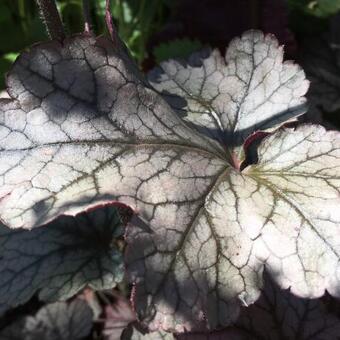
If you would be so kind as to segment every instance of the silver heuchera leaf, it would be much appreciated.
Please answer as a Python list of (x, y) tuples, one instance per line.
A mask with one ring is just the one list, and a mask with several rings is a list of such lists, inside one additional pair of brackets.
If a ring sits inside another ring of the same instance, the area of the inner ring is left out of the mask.
[(3, 313), (7, 308), (24, 303), (38, 292), (41, 299), (45, 301), (54, 301), (68, 298), (72, 296), (85, 286), (89, 286), (96, 290), (108, 289), (113, 287), (124, 278), (124, 267), (121, 253), (113, 244), (114, 239), (122, 236), (123, 230), (117, 211), (114, 207), (108, 206), (94, 211), (81, 213), (75, 217), (63, 216), (43, 227), (37, 228), (31, 231), (27, 230), (11, 230), (4, 226), (0, 226), (0, 304)]
[[(292, 291), (300, 296), (315, 297), (322, 295), (327, 288), (331, 294), (339, 296), (339, 205), (340, 135), (315, 126), (304, 126), (297, 130), (283, 130), (266, 139), (259, 148), (259, 163), (240, 170), (230, 158), (225, 142), (208, 138), (182, 121), (160, 95), (150, 88), (120, 50), (116, 50), (108, 40), (81, 36), (68, 39), (62, 44), (55, 42), (40, 45), (19, 57), (8, 79), (11, 99), (1, 101), (0, 128), (0, 176), (2, 183), (0, 190), (0, 218), (12, 227), (34, 227), (63, 213), (74, 214), (85, 208), (103, 202), (118, 200), (130, 205), (138, 215), (128, 231), (127, 257), (129, 276), (134, 285), (134, 301), (139, 320), (151, 330), (180, 332), (228, 325), (236, 319), (241, 305), (253, 303), (260, 293), (264, 263), (282, 288), (292, 287)], [(245, 76), (253, 71), (255, 79), (265, 79), (259, 75), (265, 70), (286, 81), (286, 85), (277, 82), (279, 96), (270, 97), (261, 112), (254, 109), (249, 100), (233, 118), (239, 117), (241, 130), (234, 129), (235, 137), (230, 138), (233, 147), (247, 137), (239, 132), (249, 128), (249, 134), (258, 128), (261, 117), (249, 119), (265, 112), (267, 123), (260, 128), (275, 127), (301, 113), (307, 84), (300, 69), (290, 63), (282, 65), (282, 52), (273, 39), (252, 31), (233, 43), (230, 54), (247, 61), (251, 52), (268, 64), (266, 68), (246, 69)], [(215, 111), (219, 121), (228, 122), (227, 111)], [(247, 92), (258, 91), (263, 82), (257, 80), (258, 87), (252, 85)], [(235, 85), (244, 94), (244, 87), (235, 78)], [(264, 48), (274, 59), (265, 59)], [(287, 114), (279, 115), (275, 107), (284, 110)], [(272, 98), (281, 98), (276, 107)], [(225, 136), (234, 136), (226, 129)]]
[(92, 312), (88, 305), (83, 301), (79, 300), (75, 300), (69, 304), (62, 302), (58, 302), (47, 305), (40, 309), (34, 317), (29, 316), (24, 318), (19, 321), (14, 323), (6, 328), (0, 333), (1, 339), (6, 340), (78, 340), (88, 336), (92, 328)]
[[(190, 130), (171, 110), (157, 94), (148, 88), (122, 52), (114, 48), (111, 41), (101, 38), (96, 39), (85, 36), (77, 36), (66, 40), (62, 43), (52, 42), (36, 46), (18, 58), (8, 78), (8, 91), (13, 100), (0, 100), (0, 155), (1, 159), (0, 174), (0, 210), (2, 222), (12, 227), (30, 227), (45, 223), (63, 213), (74, 214), (90, 206), (117, 198), (136, 206), (136, 197), (151, 204), (149, 188), (151, 184), (143, 183), (147, 179), (164, 181), (167, 168), (180, 154), (205, 155), (208, 150), (212, 156), (223, 153), (217, 144)], [(213, 166), (212, 172), (219, 170), (225, 164), (217, 160)], [(169, 191), (176, 181), (168, 181)], [(207, 161), (202, 157), (200, 168)], [(203, 189), (208, 183), (200, 183)], [(199, 145), (204, 145), (204, 152)]]
[(128, 254), (129, 270), (133, 279), (137, 282), (135, 303), (141, 319), (153, 329), (161, 327), (179, 332), (207, 325), (212, 328), (230, 323), (236, 319), (240, 304), (247, 306), (257, 300), (262, 282), (262, 272), (264, 263), (281, 287), (290, 288), (294, 294), (304, 297), (320, 297), (326, 288), (333, 296), (340, 296), (340, 269), (339, 264), (340, 240), (340, 194), (340, 140), (338, 132), (326, 132), (322, 127), (304, 126), (296, 130), (284, 129), (265, 139), (259, 147), (259, 164), (249, 166), (241, 173), (229, 168), (218, 178), (206, 198), (204, 203), (192, 218), (188, 228), (184, 229), (180, 219), (171, 221), (165, 230), (152, 226), (152, 232), (132, 229)]
[(272, 129), (287, 121), (295, 118), (306, 111), (304, 95), (309, 87), (302, 70), (299, 66), (290, 62), (283, 63), (283, 48), (278, 46), (278, 42), (274, 36), (270, 35), (264, 36), (262, 32), (256, 31), (248, 31), (239, 38), (232, 39), (224, 58), (217, 49), (208, 54), (198, 53), (193, 55), (186, 64), (172, 60), (161, 63), (160, 67), (152, 71), (149, 76), (152, 85), (159, 91), (163, 92), (172, 106), (184, 114), (184, 119), (192, 123), (219, 141), (232, 152), (237, 152), (237, 158), (242, 151), (242, 144), (249, 135), (258, 130)]

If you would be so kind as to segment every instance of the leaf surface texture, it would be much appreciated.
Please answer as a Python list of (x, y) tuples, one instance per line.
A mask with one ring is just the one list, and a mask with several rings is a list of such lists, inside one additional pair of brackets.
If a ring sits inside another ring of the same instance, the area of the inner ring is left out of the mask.
[[(305, 125), (297, 129), (279, 128), (284, 122), (293, 120), (305, 111), (304, 97), (308, 84), (301, 69), (290, 62), (282, 63), (282, 49), (274, 38), (255, 31), (250, 31), (232, 41), (224, 59), (215, 51), (201, 64), (185, 66), (170, 61), (161, 68), (166, 69), (156, 92), (138, 72), (123, 50), (103, 38), (95, 39), (83, 36), (69, 38), (62, 44), (53, 42), (34, 47), (19, 58), (8, 78), (10, 100), (2, 100), (0, 108), (1, 186), (0, 214), (3, 221), (11, 227), (35, 227), (64, 213), (75, 214), (87, 207), (118, 200), (131, 206), (137, 214), (128, 230), (126, 256), (129, 278), (135, 284), (133, 298), (139, 320), (149, 329), (179, 332), (226, 326), (236, 320), (241, 305), (247, 306), (258, 299), (263, 282), (262, 275), (264, 265), (280, 286), (304, 297), (320, 297), (326, 290), (340, 297), (339, 240), (340, 213), (339, 208), (340, 139), (338, 133), (325, 131), (322, 127)], [(277, 131), (259, 144), (257, 164), (251, 164), (241, 171), (237, 165), (244, 159), (242, 143), (257, 130)], [(179, 96), (184, 104), (184, 121), (172, 101)], [(168, 93), (158, 94), (163, 87)], [(176, 87), (169, 75), (177, 80)]]

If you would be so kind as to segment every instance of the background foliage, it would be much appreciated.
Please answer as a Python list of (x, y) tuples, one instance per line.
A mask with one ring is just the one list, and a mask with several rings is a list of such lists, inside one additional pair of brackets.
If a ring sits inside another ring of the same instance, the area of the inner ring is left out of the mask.
[[(268, 22), (265, 16), (255, 15), (251, 12), (260, 12), (262, 6), (267, 7), (267, 11), (279, 21), (281, 31), (285, 20), (280, 19), (284, 13), (277, 13), (280, 9), (272, 0), (250, 1), (240, 0), (236, 5), (229, 1), (213, 1), (210, 6), (208, 1), (203, 0), (195, 4), (195, 1), (146, 0), (112, 0), (112, 13), (122, 38), (141, 67), (149, 70), (156, 62), (175, 57), (184, 57), (206, 44), (226, 47), (227, 41), (221, 41), (237, 34), (248, 28), (260, 28), (265, 29)], [(7, 32), (0, 35), (0, 88), (4, 88), (4, 76), (20, 51), (33, 43), (47, 38), (37, 10), (34, 0), (1, 0), (0, 5), (0, 32)], [(290, 28), (297, 35), (315, 34), (326, 30), (328, 18), (340, 10), (340, 0), (287, 0), (288, 12)], [(68, 34), (82, 31), (83, 27), (82, 10), (82, 0), (56, 0)], [(104, 17), (105, 7), (105, 0), (91, 0), (91, 13), (94, 29), (97, 34), (105, 33)], [(236, 20), (224, 21), (222, 27), (220, 10), (226, 17), (242, 19)], [(193, 11), (193, 19), (189, 19), (192, 13), (184, 13), (191, 6)], [(201, 11), (201, 18), (195, 15), (197, 11)], [(203, 27), (207, 34), (202, 34)], [(273, 32), (279, 36), (281, 32)]]

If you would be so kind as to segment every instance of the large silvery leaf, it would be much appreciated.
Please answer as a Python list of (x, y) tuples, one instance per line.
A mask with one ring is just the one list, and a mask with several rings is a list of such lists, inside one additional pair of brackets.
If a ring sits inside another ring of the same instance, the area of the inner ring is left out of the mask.
[(45, 226), (31, 230), (12, 230), (0, 225), (0, 311), (24, 303), (34, 294), (38, 292), (41, 299), (47, 301), (61, 300), (72, 296), (85, 286), (89, 286), (97, 290), (110, 289), (123, 279), (124, 268), (121, 254), (114, 244), (115, 238), (122, 237), (123, 229), (116, 208), (108, 206), (94, 211), (81, 213), (75, 217), (63, 216)]
[(217, 49), (210, 54), (204, 53), (193, 54), (187, 64), (172, 60), (161, 63), (160, 67), (150, 72), (149, 79), (156, 89), (163, 92), (172, 106), (183, 114), (186, 120), (196, 125), (221, 143), (232, 152), (237, 150), (237, 158), (242, 150), (241, 146), (246, 138), (255, 131), (275, 128), (283, 123), (300, 115), (306, 111), (303, 96), (307, 90), (308, 83), (301, 68), (291, 62), (282, 63), (283, 57), (283, 48), (279, 47), (276, 38), (270, 35), (264, 36), (262, 32), (250, 31), (243, 34), (242, 38), (236, 38), (230, 43), (224, 59)]
[[(101, 202), (119, 200), (131, 206), (137, 214), (127, 234), (127, 255), (129, 277), (134, 284), (134, 307), (142, 324), (152, 330), (181, 332), (187, 330), (213, 328), (227, 325), (236, 319), (241, 305), (247, 305), (255, 301), (260, 293), (264, 262), (281, 287), (291, 286), (294, 293), (303, 296), (314, 297), (322, 295), (327, 288), (331, 294), (339, 295), (338, 250), (339, 216), (339, 135), (314, 126), (306, 126), (296, 130), (283, 130), (264, 140), (259, 150), (259, 163), (240, 170), (230, 158), (224, 141), (212, 139), (186, 125), (158, 93), (149, 87), (123, 53), (103, 38), (74, 37), (66, 40), (62, 44), (55, 42), (39, 45), (20, 56), (8, 78), (10, 99), (1, 101), (0, 152), (1, 165), (0, 218), (11, 227), (34, 227), (63, 213), (72, 214)], [(240, 131), (251, 133), (255, 130), (243, 122), (243, 116), (255, 117), (273, 108), (270, 125), (274, 127), (302, 112), (304, 99), (299, 97), (306, 91), (306, 82), (299, 67), (281, 63), (282, 52), (273, 39), (254, 32), (248, 32), (239, 40), (235, 40), (231, 49), (235, 55), (262, 55), (263, 49), (277, 56), (274, 63), (289, 86), (281, 88), (285, 93), (279, 115), (271, 98), (265, 109), (248, 115), (251, 106), (242, 106), (243, 114), (239, 116), (241, 130), (225, 133), (226, 140), (242, 142), (245, 137)], [(258, 39), (264, 40), (256, 49), (243, 51), (248, 43), (255, 46)], [(221, 122), (225, 112), (215, 112)]]
[[(187, 128), (156, 93), (146, 87), (144, 82), (124, 53), (114, 47), (111, 41), (104, 38), (95, 39), (85, 36), (77, 36), (66, 40), (62, 43), (50, 42), (36, 46), (19, 56), (7, 80), (9, 93), (13, 100), (1, 100), (0, 105), (0, 155), (1, 159), (0, 174), (1, 181), (0, 196), (1, 221), (10, 226), (27, 228), (47, 222), (63, 212), (74, 214), (86, 207), (117, 199), (123, 200), (136, 207), (136, 196), (146, 202), (150, 193), (148, 189), (157, 178), (164, 182), (168, 165), (181, 155), (185, 158), (201, 157), (201, 168), (207, 161), (203, 157), (207, 152), (200, 149), (200, 144), (209, 152), (206, 159), (216, 158), (207, 179), (202, 179), (201, 191), (208, 186), (209, 179), (222, 169), (224, 162), (217, 156), (223, 152), (217, 145)], [(149, 184), (143, 183), (150, 179)]]
[(83, 301), (79, 300), (75, 300), (69, 304), (62, 302), (58, 302), (47, 305), (39, 310), (35, 316), (28, 316), (13, 324), (7, 327), (0, 333), (1, 339), (6, 340), (34, 340), (38, 339), (43, 340), (78, 340), (83, 339), (88, 336), (93, 326), (92, 321), (92, 312), (88, 305)]
[(290, 288), (294, 294), (304, 297), (317, 297), (322, 295), (326, 289), (335, 296), (340, 296), (340, 269), (339, 265), (340, 241), (340, 140), (338, 132), (326, 132), (322, 127), (304, 126), (295, 131), (290, 129), (282, 130), (264, 140), (258, 150), (258, 164), (249, 166), (241, 173), (229, 168), (217, 179), (204, 203), (193, 217), (189, 227), (184, 230), (182, 220), (168, 220), (168, 226), (163, 230), (152, 226), (152, 231), (135, 228), (131, 233), (131, 246), (128, 253), (129, 270), (136, 283), (135, 303), (140, 318), (152, 328), (164, 327), (179, 332), (186, 330), (222, 326), (236, 319), (240, 304), (247, 306), (257, 300), (262, 282), (263, 263), (281, 287)]

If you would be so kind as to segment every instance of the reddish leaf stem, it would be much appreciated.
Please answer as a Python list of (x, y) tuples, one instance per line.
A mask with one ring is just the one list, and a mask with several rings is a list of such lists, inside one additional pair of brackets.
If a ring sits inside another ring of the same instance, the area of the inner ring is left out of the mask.
[(35, 0), (39, 8), (42, 19), (46, 27), (46, 30), (51, 40), (63, 40), (65, 37), (63, 26), (58, 10), (56, 6), (55, 0)]
[(105, 19), (107, 28), (109, 32), (110, 36), (112, 40), (115, 44), (115, 46), (118, 42), (116, 29), (113, 23), (113, 20), (111, 14), (111, 2), (110, 0), (106, 0), (106, 4)]

